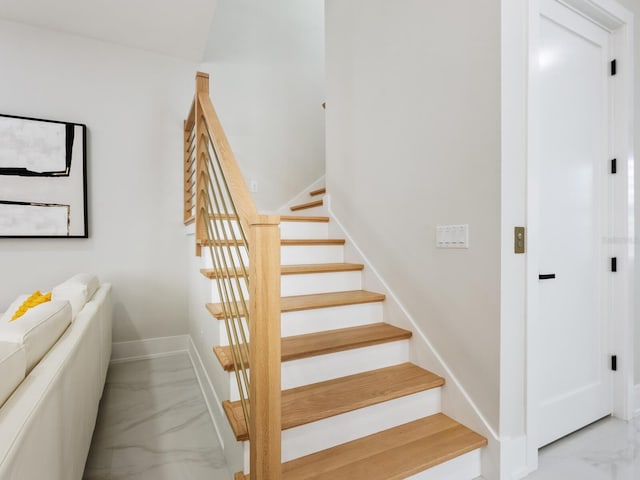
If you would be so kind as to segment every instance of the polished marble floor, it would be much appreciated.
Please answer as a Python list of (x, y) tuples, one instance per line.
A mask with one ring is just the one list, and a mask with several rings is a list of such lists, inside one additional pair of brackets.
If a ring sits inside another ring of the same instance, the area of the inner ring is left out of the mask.
[(640, 480), (640, 418), (628, 422), (609, 417), (587, 427), (542, 449), (539, 458), (539, 470), (527, 476), (525, 480)]
[(229, 480), (233, 477), (228, 470), (200, 389), (188, 356), (184, 353), (160, 358), (116, 364), (110, 366), (96, 427), (84, 475), (85, 480)]

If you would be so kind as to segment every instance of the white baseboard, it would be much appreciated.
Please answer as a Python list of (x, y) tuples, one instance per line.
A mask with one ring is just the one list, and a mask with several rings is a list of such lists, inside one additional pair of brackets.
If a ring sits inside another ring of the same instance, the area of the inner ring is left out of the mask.
[(500, 436), (500, 468), (501, 478), (513, 480), (523, 479), (531, 472), (527, 464), (527, 439), (526, 435), (521, 435), (516, 437)]
[(195, 374), (201, 389), (209, 414), (217, 435), (220, 446), (224, 452), (225, 443), (218, 424), (216, 421), (216, 416), (213, 409), (216, 408), (219, 410), (219, 414), (224, 417), (221, 406), (222, 404), (206, 372), (204, 365), (197, 349), (191, 337), (187, 335), (188, 339), (188, 354), (194, 369)]
[(179, 352), (188, 352), (190, 338), (188, 334), (168, 337), (159, 337), (132, 341), (120, 342), (113, 342), (112, 349), (111, 363), (119, 363), (143, 359), (155, 358), (170, 355)]
[(634, 397), (633, 416), (634, 418), (640, 416), (640, 384), (634, 386)]

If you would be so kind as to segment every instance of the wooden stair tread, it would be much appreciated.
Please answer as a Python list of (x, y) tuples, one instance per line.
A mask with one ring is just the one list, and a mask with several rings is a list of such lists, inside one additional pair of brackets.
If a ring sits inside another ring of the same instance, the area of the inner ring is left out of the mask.
[[(327, 216), (314, 216), (292, 215), (281, 215), (280, 218), (281, 222), (313, 222), (328, 223), (331, 219)], [(230, 214), (213, 214), (209, 217), (218, 220), (230, 220), (235, 221), (237, 220), (237, 216)]]
[[(412, 336), (412, 332), (384, 323), (378, 323), (367, 325), (312, 333), (281, 338), (281, 361), (283, 362), (358, 348), (407, 339)], [(224, 370), (233, 372), (234, 366), (230, 346), (216, 346), (214, 352)]]
[(291, 211), (296, 211), (313, 208), (316, 207), (321, 206), (323, 205), (323, 201), (321, 198), (320, 200), (316, 200), (309, 202), (289, 207)]
[[(282, 430), (288, 429), (401, 397), (442, 386), (444, 379), (411, 363), (402, 364), (290, 389), (282, 391)], [(248, 439), (246, 427), (240, 401), (233, 402), (225, 401), (223, 407), (236, 437), (240, 442)]]
[(281, 215), (280, 218), (281, 222), (309, 222), (328, 223), (331, 219), (327, 216), (308, 216), (298, 215), (300, 216), (294, 215)]
[[(346, 272), (363, 270), (364, 265), (351, 263), (326, 263), (324, 264), (311, 264), (285, 265), (281, 266), (281, 275), (313, 274), (320, 273)], [(200, 269), (201, 274), (210, 279), (218, 278), (220, 272), (213, 269)], [(229, 273), (233, 278), (236, 274), (235, 271)], [(222, 273), (226, 276), (226, 272)]]
[[(487, 445), (485, 438), (441, 413), (433, 415), (309, 455), (283, 464), (282, 480), (399, 480), (413, 475)], [(249, 475), (240, 478), (249, 479)]]
[(286, 265), (281, 267), (281, 275), (302, 274), (327, 273), (337, 272), (360, 271), (364, 269), (364, 264), (348, 263), (326, 263), (322, 264), (308, 264)]
[(317, 189), (310, 192), (309, 195), (313, 197), (318, 195), (325, 194), (326, 192), (326, 188), (324, 187)]
[[(384, 301), (386, 295), (378, 293), (362, 290), (349, 291), (291, 296), (281, 298), (281, 312), (288, 312), (339, 306), (358, 304), (378, 302)], [(216, 318), (220, 320), (224, 318), (222, 304), (218, 303), (209, 303), (206, 306), (210, 313)]]
[[(281, 246), (312, 246), (335, 245), (345, 245), (345, 239), (280, 239)], [(214, 245), (219, 246), (227, 246), (244, 245), (244, 241), (242, 239), (230, 240), (222, 240), (212, 241), (208, 240), (201, 240), (199, 243), (204, 246)]]

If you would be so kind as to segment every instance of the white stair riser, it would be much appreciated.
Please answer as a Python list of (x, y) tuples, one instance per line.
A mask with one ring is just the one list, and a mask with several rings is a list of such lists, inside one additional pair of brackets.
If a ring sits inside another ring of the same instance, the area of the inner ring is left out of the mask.
[[(216, 280), (211, 281), (211, 294), (210, 301), (213, 303), (218, 303), (223, 301), (228, 302), (232, 297), (240, 301), (244, 298), (248, 308), (249, 304), (249, 294), (244, 279), (232, 277), (229, 281), (225, 281), (223, 285), (218, 285)], [(237, 293), (242, 290), (242, 297)]]
[[(291, 312), (286, 312), (281, 315), (281, 327), (282, 337), (318, 332), (383, 322), (383, 309), (381, 301), (365, 304), (349, 305), (338, 307), (324, 308)], [(220, 330), (220, 340), (218, 344), (223, 346), (228, 345), (228, 339), (224, 322), (217, 320)]]
[[(312, 216), (325, 216), (327, 215), (325, 206), (323, 204), (322, 206), (293, 211), (290, 213), (291, 215)], [(313, 201), (318, 200), (314, 199)]]
[(481, 451), (478, 449), (472, 451), (407, 478), (407, 480), (473, 480), (481, 475)]
[(283, 246), (281, 249), (281, 265), (306, 264), (331, 263), (339, 263), (344, 262), (344, 245), (314, 245), (310, 246)]
[[(335, 446), (430, 415), (441, 412), (441, 396), (440, 387), (425, 392), (421, 392), (367, 407), (286, 430), (282, 431), (282, 461), (284, 462)], [(249, 447), (248, 442), (244, 442), (245, 472), (249, 472)]]
[(329, 232), (328, 222), (281, 222), (280, 226), (281, 238), (285, 239), (304, 238), (328, 238)]
[(230, 239), (235, 237), (237, 239), (241, 239), (243, 238), (239, 227), (239, 223), (236, 221), (216, 220), (212, 225), (212, 229), (214, 234), (217, 238), (225, 238)]
[[(285, 239), (308, 238), (327, 238), (329, 230), (328, 222), (298, 222), (282, 221), (280, 224), (280, 230), (281, 238)], [(212, 228), (217, 235), (222, 238), (234, 238), (241, 239), (242, 237), (238, 222), (234, 221), (216, 220)]]
[(370, 303), (358, 304), (298, 311), (294, 312), (284, 312), (281, 317), (282, 336), (290, 336), (337, 329), (382, 322), (383, 320), (383, 302), (372, 302)]
[[(403, 340), (377, 345), (295, 360), (282, 363), (281, 378), (281, 384), (283, 390), (365, 372), (371, 370), (400, 364), (409, 361), (409, 340)], [(230, 388), (230, 399), (234, 401), (239, 400), (239, 396), (235, 372), (229, 372)]]
[[(238, 250), (248, 272), (249, 261), (248, 258), (248, 254), (244, 247), (239, 247), (238, 249), (234, 246), (230, 247), (225, 246), (220, 249), (213, 249), (217, 264), (218, 261), (230, 267), (234, 265), (238, 266), (241, 264), (238, 260)], [(211, 257), (211, 251), (210, 247), (206, 246), (202, 248), (202, 261), (204, 265), (204, 268), (213, 268), (213, 263)]]
[(356, 290), (362, 289), (362, 271), (347, 271), (345, 272), (331, 272), (314, 274), (284, 275), (281, 278), (281, 296), (289, 296)]
[[(281, 276), (281, 296), (290, 296), (353, 290), (357, 290), (361, 289), (362, 283), (362, 276), (360, 271), (349, 271), (347, 272), (333, 272), (313, 274), (287, 275)], [(248, 298), (248, 292), (244, 278), (239, 278), (237, 282), (235, 278), (231, 278), (231, 285), (226, 288), (233, 288), (233, 292), (237, 294), (239, 283), (245, 297)], [(211, 302), (215, 303), (220, 302), (218, 287), (214, 280), (211, 284)]]
[[(344, 261), (344, 245), (286, 245), (281, 247), (281, 264), (285, 265), (300, 264), (339, 263)], [(219, 249), (217, 254), (229, 264), (239, 265), (237, 251), (235, 247), (228, 248), (224, 246), (221, 252)], [(206, 268), (212, 268), (212, 264), (209, 247), (203, 247), (203, 261)], [(249, 264), (246, 252), (243, 248), (240, 248), (240, 253), (247, 268)]]

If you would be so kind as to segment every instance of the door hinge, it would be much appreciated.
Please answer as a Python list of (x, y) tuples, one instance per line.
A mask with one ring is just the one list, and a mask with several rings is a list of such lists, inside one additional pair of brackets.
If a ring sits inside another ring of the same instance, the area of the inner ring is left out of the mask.
[(611, 76), (615, 76), (617, 73), (617, 60), (615, 59), (613, 60), (612, 60), (610, 64), (611, 72)]
[(611, 257), (611, 272), (617, 272), (617, 257)]
[(611, 174), (617, 174), (617, 158), (616, 160), (615, 158), (611, 160)]
[(617, 355), (612, 355), (611, 358), (611, 370), (613, 371), (617, 371)]

